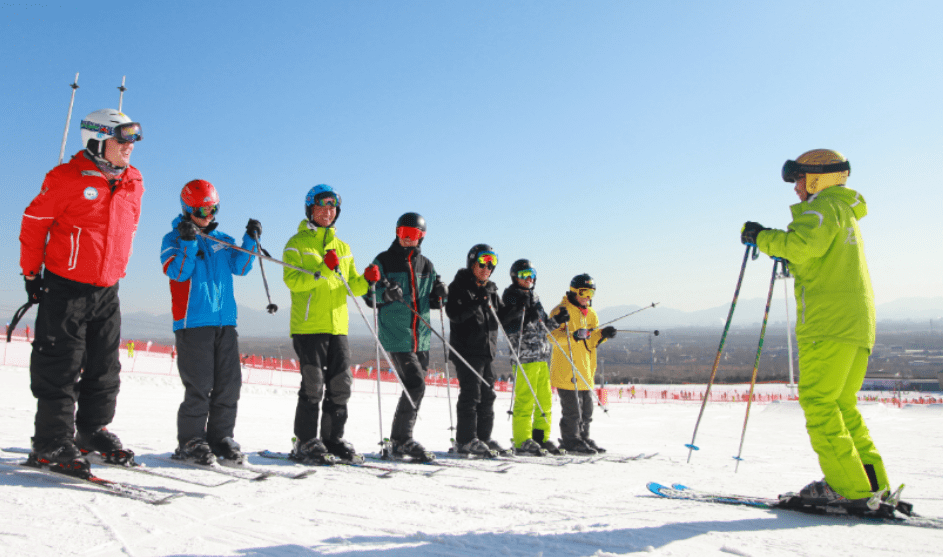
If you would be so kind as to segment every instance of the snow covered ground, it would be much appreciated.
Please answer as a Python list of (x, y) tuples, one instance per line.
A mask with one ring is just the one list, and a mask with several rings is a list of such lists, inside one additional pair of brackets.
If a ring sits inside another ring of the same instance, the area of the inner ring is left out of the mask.
[[(228, 556), (377, 555), (392, 556), (607, 556), (648, 552), (664, 555), (940, 555), (943, 551), (943, 531), (657, 498), (647, 493), (646, 481), (679, 482), (694, 487), (765, 496), (796, 489), (821, 476), (796, 402), (753, 405), (740, 471), (733, 472), (746, 405), (739, 403), (709, 403), (700, 427), (698, 446), (689, 465), (684, 444), (690, 441), (699, 404), (613, 404), (608, 416), (596, 408), (593, 436), (614, 454), (659, 453), (648, 461), (550, 466), (517, 463), (505, 474), (449, 468), (429, 477), (400, 472), (387, 479), (353, 467), (322, 468), (303, 481), (278, 478), (209, 488), (112, 469), (100, 469), (101, 477), (186, 493), (164, 507), (148, 505), (41, 475), (0, 468), (0, 555), (211, 555)], [(906, 483), (905, 497), (923, 514), (943, 517), (943, 405), (893, 407), (873, 403), (860, 406), (895, 483)], [(183, 392), (176, 377), (124, 373), (117, 417), (111, 428), (152, 467), (166, 466), (148, 455), (169, 454), (175, 443), (175, 413)], [(245, 385), (236, 434), (246, 451), (289, 449), (296, 393), (291, 387)], [(0, 447), (28, 446), (35, 408), (25, 367), (0, 366)], [(375, 451), (379, 437), (376, 395), (358, 391), (351, 402), (347, 438), (365, 453)], [(420, 414), (415, 436), (433, 451), (448, 447), (449, 409), (445, 397), (429, 397)], [(497, 400), (496, 438), (505, 441), (510, 435), (506, 396)], [(396, 394), (383, 395), (384, 427), (389, 429)], [(252, 456), (252, 464), (276, 467), (293, 465)], [(0, 453), (6, 462), (18, 455)], [(554, 423), (560, 416), (555, 400)]]

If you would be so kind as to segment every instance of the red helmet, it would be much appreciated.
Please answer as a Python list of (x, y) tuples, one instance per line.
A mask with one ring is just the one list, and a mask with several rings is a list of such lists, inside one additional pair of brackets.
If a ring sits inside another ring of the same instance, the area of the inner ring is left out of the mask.
[(196, 213), (197, 215), (205, 218), (216, 213), (219, 207), (219, 197), (215, 188), (210, 182), (203, 180), (192, 180), (185, 185), (180, 194), (181, 204), (184, 214), (191, 214)]

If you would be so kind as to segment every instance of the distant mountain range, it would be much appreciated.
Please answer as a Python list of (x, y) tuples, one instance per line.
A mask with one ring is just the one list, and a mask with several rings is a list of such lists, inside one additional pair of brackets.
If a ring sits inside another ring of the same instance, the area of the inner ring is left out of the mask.
[[(689, 312), (657, 305), (614, 323), (619, 329), (648, 330), (690, 327), (723, 327), (730, 309), (729, 305)], [(943, 296), (931, 298), (905, 298), (877, 306), (877, 321), (910, 321), (917, 322), (943, 319)], [(286, 306), (273, 314), (239, 305), (239, 335), (247, 337), (288, 337), (290, 308)], [(173, 338), (171, 314), (152, 315), (144, 312), (123, 314), (122, 337), (154, 340)], [(739, 299), (731, 326), (749, 326), (762, 321), (765, 304), (765, 299), (757, 298), (746, 300)], [(637, 305), (608, 307), (598, 310), (600, 322), (604, 323), (640, 309)], [(350, 329), (351, 336), (371, 336), (356, 308), (349, 303)], [(783, 298), (773, 298), (769, 323), (785, 322), (786, 316)], [(432, 313), (433, 326), (440, 330), (438, 310)], [(790, 321), (795, 322), (795, 307), (789, 307)], [(372, 324), (372, 310), (361, 304), (363, 308)]]

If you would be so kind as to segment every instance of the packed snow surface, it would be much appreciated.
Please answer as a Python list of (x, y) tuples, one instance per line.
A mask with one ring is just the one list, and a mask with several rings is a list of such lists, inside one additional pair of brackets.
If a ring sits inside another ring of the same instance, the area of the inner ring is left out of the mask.
[[(278, 477), (259, 482), (240, 481), (213, 488), (96, 466), (100, 477), (186, 494), (164, 506), (149, 505), (31, 472), (0, 466), (0, 555), (147, 555), (290, 556), (315, 555), (452, 556), (605, 556), (649, 553), (664, 555), (828, 555), (832, 557), (873, 555), (940, 555), (943, 550), (943, 531), (794, 513), (663, 499), (650, 495), (644, 487), (649, 480), (763, 497), (794, 490), (822, 476), (806, 435), (801, 410), (795, 402), (753, 405), (739, 472), (733, 471), (746, 407), (744, 403), (711, 403), (707, 406), (690, 464), (687, 450), (700, 407), (698, 403), (613, 404), (607, 416), (597, 407), (592, 436), (612, 454), (659, 453), (651, 459), (625, 463), (602, 462), (557, 466), (517, 463), (503, 474), (450, 467), (430, 477), (401, 472), (384, 479), (371, 471), (349, 467), (323, 468), (302, 481)], [(923, 514), (943, 517), (943, 412), (939, 405), (894, 407), (873, 403), (860, 406), (895, 484), (906, 483), (905, 497)], [(117, 414), (111, 429), (151, 467), (167, 467), (152, 456), (169, 454), (175, 446), (175, 416), (184, 391), (175, 377), (124, 373)], [(285, 470), (295, 465), (254, 455), (259, 449), (289, 451), (296, 398), (295, 388), (245, 385), (235, 432), (254, 464)], [(0, 447), (28, 447), (35, 408), (25, 367), (0, 367)], [(375, 452), (380, 438), (376, 394), (356, 392), (351, 401), (346, 437), (362, 452)], [(415, 437), (433, 451), (448, 449), (450, 416), (446, 396), (429, 396), (423, 403)], [(495, 437), (506, 444), (510, 435), (507, 395), (497, 399)], [(388, 432), (397, 396), (383, 394), (383, 428)], [(4, 452), (0, 455), (7, 463), (23, 456)], [(410, 470), (429, 471), (430, 466), (406, 465)], [(555, 400), (554, 434), (560, 410)], [(206, 471), (186, 471), (190, 474), (219, 476)]]

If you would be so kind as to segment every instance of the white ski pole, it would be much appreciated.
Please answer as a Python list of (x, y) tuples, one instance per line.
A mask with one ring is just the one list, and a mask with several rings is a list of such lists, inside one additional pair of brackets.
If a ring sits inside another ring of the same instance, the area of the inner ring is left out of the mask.
[(62, 164), (65, 150), (74, 103), (76, 91), (79, 87), (77, 84), (79, 73), (76, 73), (74, 81), (70, 86), (72, 89), (71, 98), (68, 111), (67, 119), (63, 135), (58, 164)]

